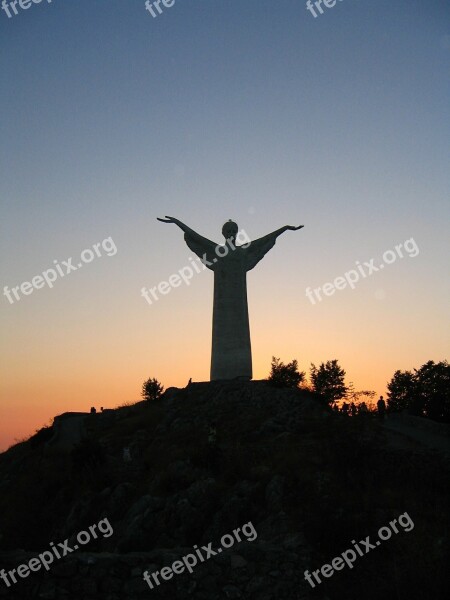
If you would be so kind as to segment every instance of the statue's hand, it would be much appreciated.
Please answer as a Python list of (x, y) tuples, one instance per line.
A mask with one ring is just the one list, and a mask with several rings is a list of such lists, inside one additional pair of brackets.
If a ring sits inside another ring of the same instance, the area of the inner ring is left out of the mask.
[(304, 227), (305, 226), (302, 225), (298, 226), (286, 226), (287, 230), (291, 230), (293, 231), (298, 230)]
[(157, 218), (157, 220), (158, 220), (165, 223), (171, 223), (178, 224), (181, 222), (177, 219), (172, 217), (166, 216), (164, 217), (166, 218)]

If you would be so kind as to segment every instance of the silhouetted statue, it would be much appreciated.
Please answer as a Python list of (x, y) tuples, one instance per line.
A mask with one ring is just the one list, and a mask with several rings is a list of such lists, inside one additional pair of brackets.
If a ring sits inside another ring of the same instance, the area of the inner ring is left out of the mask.
[(167, 223), (174, 223), (184, 231), (184, 238), (188, 246), (202, 261), (205, 266), (214, 272), (214, 293), (211, 374), (211, 380), (232, 379), (237, 378), (252, 379), (252, 365), (247, 296), (246, 273), (254, 267), (274, 245), (278, 236), (288, 230), (298, 230), (304, 226), (285, 226), (253, 242), (239, 246), (235, 245), (238, 228), (237, 224), (230, 220), (223, 225), (222, 232), (225, 238), (225, 245), (221, 246), (200, 235), (175, 218), (166, 216), (166, 218), (157, 220)]

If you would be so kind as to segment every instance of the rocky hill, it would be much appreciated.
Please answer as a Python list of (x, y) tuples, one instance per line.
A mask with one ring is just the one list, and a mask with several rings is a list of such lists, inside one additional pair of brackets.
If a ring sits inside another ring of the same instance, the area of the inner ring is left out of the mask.
[[(0, 569), (12, 570), (64, 542), (73, 550), (59, 559), (55, 555), (47, 569), (39, 568), (8, 585), (0, 578), (0, 598), (74, 600), (136, 600), (144, 598), (212, 600), (242, 598), (247, 600), (358, 599), (436, 600), (449, 596), (445, 573), (448, 555), (449, 462), (446, 454), (407, 439), (370, 416), (350, 418), (331, 412), (319, 397), (306, 391), (275, 388), (264, 382), (194, 383), (183, 389), (169, 388), (161, 399), (85, 416), (73, 412), (56, 421), (53, 430), (44, 430), (0, 456)], [(406, 512), (415, 525), (411, 531), (400, 530), (368, 554), (312, 587), (303, 574), (318, 569), (353, 546), (351, 541), (375, 538), (378, 530)], [(191, 573), (187, 568), (147, 583), (142, 574), (158, 572), (200, 552)], [(76, 536), (83, 531), (91, 534), (88, 543)], [(97, 536), (89, 529), (97, 523)]]

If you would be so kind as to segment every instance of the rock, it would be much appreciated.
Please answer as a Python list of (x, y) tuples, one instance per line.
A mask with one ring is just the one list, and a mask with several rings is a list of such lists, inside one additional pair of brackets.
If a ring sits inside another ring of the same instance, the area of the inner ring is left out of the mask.
[(165, 390), (163, 397), (164, 401), (169, 400), (171, 400), (177, 396), (180, 391), (180, 389), (175, 387), (170, 387)]
[(149, 598), (150, 589), (148, 585), (144, 580), (143, 577), (132, 579), (126, 582), (124, 586), (124, 595), (133, 598), (133, 600), (138, 599)]
[(43, 600), (54, 600), (56, 597), (56, 591), (57, 591), (55, 583), (51, 581), (45, 581), (40, 587), (38, 597)]
[(265, 495), (267, 506), (269, 510), (274, 512), (278, 512), (283, 509), (284, 486), (285, 482), (284, 477), (278, 476), (280, 475), (275, 475), (268, 484), (266, 488)]
[(148, 507), (151, 505), (153, 496), (149, 495), (144, 495), (134, 502), (132, 506), (126, 514), (124, 520), (128, 522), (132, 521), (138, 517), (144, 515)]
[(207, 479), (196, 481), (190, 486), (186, 492), (186, 495), (191, 505), (199, 510), (204, 514), (209, 514), (211, 510), (215, 507), (217, 495), (218, 493), (216, 480), (212, 478), (207, 478)]
[(195, 481), (197, 481), (201, 474), (199, 470), (193, 466), (190, 460), (179, 460), (170, 464), (167, 470), (167, 476), (171, 479), (175, 489), (182, 489), (188, 487)]
[(122, 585), (122, 580), (118, 578), (114, 577), (108, 577), (103, 579), (100, 585), (100, 589), (102, 593), (108, 594), (117, 593), (121, 591)]
[(134, 487), (129, 482), (124, 482), (115, 487), (109, 498), (107, 511), (112, 519), (120, 519), (126, 513), (129, 503), (134, 491)]
[(127, 526), (122, 538), (119, 541), (117, 548), (119, 552), (127, 552), (140, 551), (145, 549), (144, 538), (145, 538), (143, 530), (143, 516), (139, 515), (134, 518), (131, 523), (127, 523)]
[(77, 565), (75, 561), (69, 561), (65, 561), (59, 562), (52, 566), (52, 575), (58, 578), (70, 578), (75, 576), (77, 572)]
[(243, 595), (240, 589), (233, 585), (228, 585), (224, 587), (223, 586), (222, 590), (227, 598), (231, 600), (235, 600), (239, 599), (243, 597)]
[(272, 581), (269, 577), (265, 576), (256, 576), (248, 583), (245, 590), (248, 595), (250, 595), (261, 590), (270, 589), (270, 586), (273, 585)]
[(81, 587), (82, 593), (88, 596), (91, 595), (91, 596), (95, 596), (97, 592), (97, 583), (94, 579), (90, 578), (92, 579), (84, 579), (83, 578)]
[(237, 568), (243, 568), (247, 566), (248, 562), (246, 559), (239, 555), (232, 555), (230, 558), (231, 565), (232, 569)]

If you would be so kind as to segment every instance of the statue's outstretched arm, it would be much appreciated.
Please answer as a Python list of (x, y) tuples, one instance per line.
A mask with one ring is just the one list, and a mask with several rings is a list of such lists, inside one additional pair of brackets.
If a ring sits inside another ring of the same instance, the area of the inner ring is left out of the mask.
[(215, 243), (202, 236), (177, 219), (169, 216), (165, 216), (165, 218), (157, 218), (160, 222), (176, 224), (182, 231), (196, 241), (203, 244), (213, 244), (215, 248)]
[(285, 226), (256, 240), (251, 242), (247, 249), (245, 250), (246, 254), (246, 265), (247, 271), (253, 269), (256, 265), (275, 244), (277, 237), (288, 230), (298, 230), (304, 226)]
[(265, 241), (263, 242), (275, 241), (277, 237), (283, 233), (288, 230), (292, 230), (293, 231), (298, 230), (304, 227), (303, 225), (297, 226), (291, 226), (287, 225), (279, 229), (260, 238), (254, 242), (253, 243), (259, 242)]

